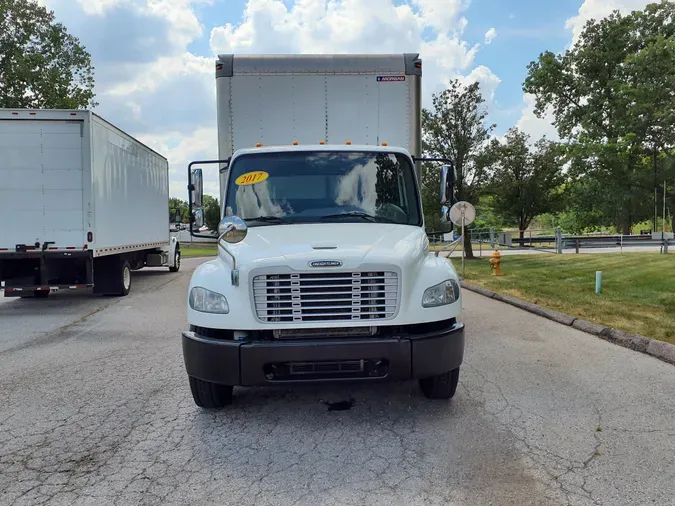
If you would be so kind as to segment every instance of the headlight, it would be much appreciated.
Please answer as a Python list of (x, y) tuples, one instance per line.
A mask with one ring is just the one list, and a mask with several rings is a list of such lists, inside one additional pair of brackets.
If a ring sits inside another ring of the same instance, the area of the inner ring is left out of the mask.
[(225, 297), (220, 294), (201, 287), (193, 287), (189, 295), (189, 304), (192, 309), (198, 311), (208, 313), (226, 314), (229, 313), (229, 306)]
[(429, 288), (424, 292), (422, 300), (422, 307), (435, 307), (450, 304), (456, 301), (459, 297), (460, 289), (457, 281), (450, 279)]

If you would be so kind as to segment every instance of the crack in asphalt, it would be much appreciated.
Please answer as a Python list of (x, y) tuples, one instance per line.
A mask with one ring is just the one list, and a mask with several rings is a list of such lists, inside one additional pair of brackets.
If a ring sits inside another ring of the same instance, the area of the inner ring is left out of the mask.
[[(490, 380), (483, 374), (469, 363), (465, 361), (463, 368), (470, 371), (482, 380), (483, 385), (474, 392), (466, 387), (467, 394), (471, 397), (482, 402), (485, 415), (492, 417), (508, 430), (525, 448), (525, 452), (533, 461), (542, 466), (546, 474), (552, 482), (541, 481), (543, 486), (551, 487), (553, 482), (564, 495), (567, 506), (573, 504), (572, 497), (577, 497), (591, 500), (594, 505), (598, 503), (592, 498), (592, 492), (586, 488), (586, 477), (582, 476), (583, 482), (577, 487), (572, 487), (570, 483), (564, 480), (570, 473), (574, 474), (585, 471), (599, 454), (599, 449), (602, 443), (600, 439), (600, 432), (596, 431), (593, 433), (596, 443), (589, 457), (582, 461), (575, 461), (540, 446), (527, 439), (527, 433), (528, 429), (523, 421), (524, 414), (521, 408), (513, 407), (499, 384)], [(488, 409), (488, 402), (484, 399), (485, 395), (484, 384), (491, 386), (498, 395), (498, 400), (492, 402), (498, 407), (494, 410)], [(602, 427), (602, 419), (600, 411), (596, 406), (596, 412), (598, 419), (597, 427)], [(563, 466), (563, 472), (556, 472), (551, 469)], [(506, 417), (499, 416), (506, 413)]]

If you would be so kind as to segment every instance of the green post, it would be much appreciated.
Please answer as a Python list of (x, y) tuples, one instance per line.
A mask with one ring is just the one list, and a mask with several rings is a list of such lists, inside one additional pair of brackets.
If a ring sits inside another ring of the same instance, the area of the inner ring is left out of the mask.
[(602, 277), (602, 272), (600, 271), (596, 271), (596, 277), (595, 290), (596, 294), (597, 294), (601, 293)]

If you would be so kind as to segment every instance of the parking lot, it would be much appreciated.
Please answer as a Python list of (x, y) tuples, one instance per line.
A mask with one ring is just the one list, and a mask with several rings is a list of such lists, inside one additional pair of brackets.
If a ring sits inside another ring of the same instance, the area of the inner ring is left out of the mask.
[[(134, 272), (131, 294), (121, 299), (60, 293), (45, 300), (0, 299), (0, 504), (127, 505), (141, 504), (296, 505), (637, 505), (672, 505), (675, 489), (675, 367), (473, 293), (463, 292), (468, 344), (457, 394), (451, 402), (425, 400), (415, 383), (279, 388), (235, 389), (235, 404), (219, 412), (202, 411), (193, 404), (182, 362), (180, 331), (186, 326), (185, 299), (191, 272), (201, 259), (186, 259), (179, 274), (160, 269)], [(354, 399), (351, 410), (330, 410), (328, 403)]]

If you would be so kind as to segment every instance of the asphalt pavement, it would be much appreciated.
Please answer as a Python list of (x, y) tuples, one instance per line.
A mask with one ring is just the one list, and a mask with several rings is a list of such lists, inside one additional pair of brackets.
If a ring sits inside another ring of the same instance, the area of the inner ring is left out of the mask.
[[(180, 332), (185, 326), (185, 300), (191, 270), (202, 260), (184, 259), (181, 272), (174, 274), (165, 269), (134, 272), (131, 295), (120, 299), (61, 293), (46, 300), (0, 299), (0, 505), (134, 505), (138, 504), (251, 505), (670, 505), (675, 504), (675, 367), (498, 302), (464, 291), (467, 348), (457, 394), (451, 402), (425, 400), (414, 382), (368, 385), (235, 389), (235, 404), (217, 412), (199, 410), (192, 401), (182, 361)], [(330, 411), (325, 403), (351, 399), (355, 402), (350, 410)]]

